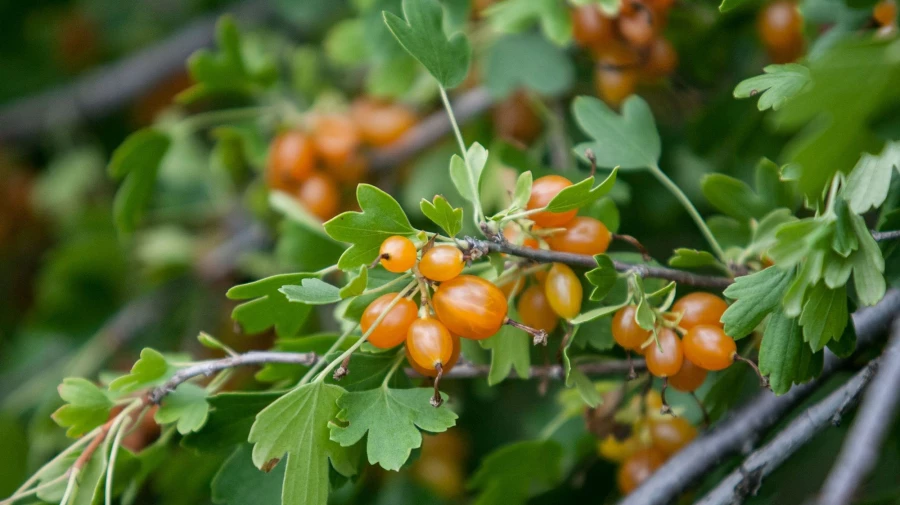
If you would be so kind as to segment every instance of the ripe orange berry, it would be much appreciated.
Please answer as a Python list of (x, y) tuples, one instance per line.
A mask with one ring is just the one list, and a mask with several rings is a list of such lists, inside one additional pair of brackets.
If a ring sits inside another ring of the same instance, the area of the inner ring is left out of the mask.
[(655, 35), (654, 21), (654, 16), (651, 10), (647, 6), (642, 6), (633, 13), (625, 14), (621, 14), (618, 19), (618, 27), (622, 37), (634, 47), (643, 48), (648, 46), (652, 41)]
[(894, 0), (882, 0), (876, 4), (873, 9), (873, 17), (880, 26), (889, 26), (897, 24), (897, 6)]
[(649, 421), (650, 432), (654, 447), (658, 449), (667, 456), (674, 454), (693, 440), (697, 435), (697, 429), (682, 417), (677, 417), (667, 416), (662, 418), (654, 418)]
[(639, 437), (634, 434), (623, 440), (619, 440), (612, 434), (608, 435), (597, 444), (597, 449), (598, 455), (609, 461), (616, 462), (621, 462), (625, 460), (641, 449), (643, 444)]
[(461, 273), (465, 265), (464, 257), (462, 251), (457, 247), (446, 245), (441, 245), (432, 248), (422, 255), (419, 265), (419, 270), (423, 276), (433, 281), (442, 282), (447, 281), (456, 277)]
[(601, 98), (609, 105), (613, 107), (619, 107), (625, 100), (634, 93), (639, 77), (637, 70), (630, 67), (614, 69), (598, 66), (595, 72), (595, 83), (597, 94)]
[(359, 146), (360, 138), (358, 130), (352, 119), (346, 115), (336, 114), (323, 114), (315, 117), (313, 121), (312, 138), (317, 153), (328, 167), (337, 168), (343, 166)]
[(647, 340), (650, 336), (651, 332), (640, 327), (635, 320), (636, 310), (636, 305), (628, 305), (618, 310), (614, 315), (612, 321), (612, 334), (615, 341), (622, 347), (627, 350), (635, 350), (640, 352), (641, 344)]
[(672, 307), (671, 312), (676, 313), (681, 313), (682, 315), (679, 325), (682, 329), (689, 330), (698, 325), (715, 325), (722, 326), (720, 320), (728, 305), (723, 299), (709, 293), (701, 292), (696, 292), (684, 296), (677, 301)]
[(683, 339), (684, 356), (696, 365), (706, 370), (715, 371), (725, 369), (733, 363), (736, 350), (736, 344), (734, 340), (726, 335), (720, 326), (708, 325), (698, 325), (687, 331)]
[(437, 374), (437, 364), (443, 365), (451, 360), (453, 352), (453, 338), (445, 326), (439, 320), (429, 317), (416, 319), (408, 328), (406, 340), (406, 351), (409, 358), (421, 368)]
[[(401, 298), (398, 302), (387, 314), (378, 326), (373, 329), (367, 341), (378, 348), (387, 349), (397, 346), (406, 339), (409, 327), (417, 318), (417, 306), (413, 301), (407, 298)], [(361, 329), (364, 334), (371, 328), (379, 316), (383, 313), (398, 294), (394, 293), (388, 293), (377, 298), (370, 303), (365, 310), (360, 321)]]
[(502, 284), (498, 285), (502, 292), (506, 297), (508, 299), (519, 294), (524, 286), (526, 280), (522, 277), (518, 277), (520, 278), (510, 279)]
[(565, 229), (548, 236), (546, 240), (551, 250), (579, 254), (594, 255), (604, 253), (608, 248), (611, 238), (610, 232), (602, 222), (594, 218), (583, 216), (577, 216), (565, 226)]
[(452, 333), (461, 337), (479, 340), (488, 338), (497, 332), (506, 319), (508, 308), (506, 297), (498, 287), (483, 278), (470, 275), (461, 275), (441, 284), (432, 299), (435, 312), (438, 318)]
[(531, 144), (540, 134), (543, 128), (540, 117), (536, 114), (526, 94), (518, 90), (506, 99), (498, 103), (493, 107), (491, 116), (497, 135), (503, 139), (526, 145)]
[(707, 375), (707, 370), (694, 365), (689, 359), (685, 358), (679, 371), (668, 378), (668, 384), (672, 387), (680, 391), (687, 392), (693, 392), (703, 384)]
[(644, 65), (643, 70), (646, 76), (652, 78), (661, 78), (669, 75), (673, 73), (677, 67), (678, 63), (678, 55), (671, 43), (663, 37), (659, 37), (654, 40), (650, 46), (647, 60)]
[(802, 18), (795, 3), (788, 0), (778, 0), (766, 6), (760, 13), (757, 24), (757, 29), (761, 40), (768, 48), (784, 48), (792, 46), (798, 40), (802, 40)]
[(517, 304), (517, 309), (522, 323), (533, 328), (543, 330), (549, 333), (553, 331), (557, 326), (559, 321), (559, 317), (549, 303), (548, 299), (542, 286), (533, 284), (524, 291), (519, 298)]
[[(461, 349), (459, 336), (451, 335), (453, 344), (452, 354), (446, 364), (442, 363), (442, 371), (445, 373), (449, 372), (459, 360)], [(433, 367), (430, 369), (420, 366), (412, 357), (409, 350), (409, 346), (407, 346), (405, 350), (407, 360), (411, 368), (421, 375), (429, 377), (437, 377), (437, 371)]]
[(297, 198), (309, 212), (316, 216), (324, 221), (330, 219), (336, 215), (339, 209), (340, 197), (339, 190), (336, 183), (326, 174), (318, 173), (312, 173), (300, 186), (297, 191)]
[(579, 279), (569, 266), (561, 263), (554, 263), (551, 268), (544, 283), (545, 294), (550, 305), (559, 316), (569, 320), (580, 314), (583, 296), (583, 289)]
[[(527, 211), (545, 207), (560, 191), (572, 185), (571, 181), (564, 177), (557, 175), (547, 175), (539, 178), (533, 182), (531, 195), (526, 207)], [(576, 215), (578, 209), (574, 209), (569, 211), (556, 213), (546, 211), (538, 212), (529, 217), (540, 226), (546, 228), (563, 226), (570, 222)]]
[(596, 45), (601, 45), (612, 40), (615, 35), (615, 23), (613, 19), (605, 16), (595, 5), (583, 5), (572, 8), (571, 16), (573, 31), (573, 38), (577, 44), (583, 47), (588, 47)]
[(407, 271), (414, 266), (417, 258), (417, 250), (412, 241), (405, 237), (401, 236), (392, 236), (385, 239), (380, 248), (379, 253), (381, 257), (380, 264), (387, 270), (394, 273), (399, 273)]
[(669, 377), (678, 373), (682, 366), (683, 358), (683, 350), (682, 343), (674, 331), (668, 328), (663, 328), (657, 331), (658, 345), (654, 342), (649, 345), (644, 351), (644, 356), (646, 361), (647, 367), (651, 374), (658, 377)]
[(365, 176), (368, 169), (368, 161), (366, 157), (359, 152), (351, 152), (342, 164), (331, 169), (329, 172), (340, 182), (348, 184), (358, 184)]
[(653, 474), (665, 461), (665, 455), (658, 449), (651, 447), (636, 452), (624, 461), (620, 467), (617, 474), (617, 481), (620, 492), (624, 495), (632, 492)]
[(269, 176), (270, 186), (281, 189), (290, 184), (305, 181), (313, 172), (316, 161), (315, 149), (312, 141), (305, 133), (298, 131), (287, 131), (277, 136), (271, 144), (267, 162), (267, 169)]
[(378, 102), (362, 98), (354, 103), (352, 109), (352, 115), (359, 129), (362, 139), (367, 143), (376, 147), (382, 147), (393, 143), (405, 134), (416, 122), (415, 114), (402, 105)]

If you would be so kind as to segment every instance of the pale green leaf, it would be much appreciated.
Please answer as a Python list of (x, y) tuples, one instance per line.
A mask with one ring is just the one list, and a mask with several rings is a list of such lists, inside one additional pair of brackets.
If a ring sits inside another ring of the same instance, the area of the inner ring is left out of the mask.
[(844, 198), (848, 201), (851, 209), (857, 214), (861, 214), (874, 207), (880, 207), (887, 197), (890, 186), (892, 172), (895, 167), (900, 175), (900, 142), (887, 142), (880, 154), (874, 155), (867, 153), (863, 153), (860, 159), (849, 175), (846, 186), (843, 191)]
[(584, 207), (590, 204), (609, 193), (615, 184), (618, 168), (614, 168), (610, 174), (605, 180), (595, 187), (593, 186), (594, 182), (593, 176), (587, 178), (560, 191), (546, 206), (547, 211), (554, 212), (563, 212)]
[(283, 286), (300, 284), (304, 279), (312, 278), (316, 274), (304, 273), (280, 274), (249, 283), (232, 287), (225, 295), (231, 300), (249, 300), (235, 307), (231, 316), (240, 326), (243, 332), (255, 334), (274, 326), (277, 336), (295, 336), (311, 312), (312, 306), (290, 302), (280, 290)]
[(107, 393), (91, 382), (82, 378), (66, 378), (58, 388), (59, 395), (66, 403), (52, 414), (53, 420), (62, 427), (68, 428), (66, 435), (70, 437), (77, 437), (85, 434), (107, 421), (113, 404)]
[(285, 285), (278, 290), (291, 302), (303, 304), (318, 305), (323, 305), (335, 303), (341, 300), (340, 288), (325, 282), (316, 277), (303, 278), (300, 285)]
[(721, 267), (722, 265), (715, 256), (707, 251), (683, 248), (679, 248), (674, 251), (675, 254), (668, 260), (668, 264), (673, 267), (682, 268), (717, 267)]
[(734, 283), (723, 292), (725, 296), (736, 301), (730, 305), (721, 318), (726, 334), (736, 339), (742, 338), (754, 330), (768, 314), (778, 307), (784, 293), (791, 281), (793, 271), (771, 267), (749, 275), (737, 277)]
[(207, 401), (207, 393), (204, 388), (190, 383), (183, 383), (165, 397), (155, 415), (155, 420), (160, 424), (169, 424), (177, 421), (176, 429), (182, 435), (200, 430), (206, 422), (209, 412), (209, 405)]
[(547, 39), (535, 33), (524, 33), (505, 36), (496, 41), (489, 49), (486, 56), (484, 79), (487, 88), (494, 97), (503, 98), (523, 88), (530, 89), (543, 96), (557, 96), (567, 91), (572, 85), (575, 73), (574, 66), (565, 51), (547, 41)]
[(447, 233), (449, 237), (454, 237), (459, 233), (462, 228), (463, 216), (463, 208), (453, 208), (444, 196), (436, 195), (431, 203), (423, 198), (420, 203), (420, 207), (423, 214)]
[(351, 277), (345, 286), (340, 289), (339, 295), (342, 299), (360, 295), (365, 291), (368, 283), (368, 268), (365, 266), (360, 266), (356, 274)]
[(162, 162), (171, 144), (170, 137), (157, 129), (146, 128), (131, 134), (113, 153), (109, 166), (109, 172), (115, 179), (125, 179), (116, 194), (113, 211), (115, 222), (119, 231), (123, 233), (134, 231), (151, 199), (156, 183), (157, 175)]
[[(508, 325), (503, 325), (496, 334), (487, 339), (479, 341), (482, 348), (491, 350), (491, 359), (490, 368), (487, 380), (489, 385), (496, 385), (508, 378), (514, 369), (519, 378), (525, 379), (529, 377), (531, 364), (530, 351), (532, 341), (528, 334), (523, 331)], [(510, 304), (508, 317), (515, 319), (519, 317), (514, 304)]]
[(794, 63), (779, 65), (769, 65), (764, 68), (765, 74), (746, 79), (737, 85), (734, 91), (735, 98), (759, 97), (758, 109), (762, 111), (771, 108), (777, 111), (789, 100), (803, 91), (811, 81), (811, 76), (807, 67)]
[(594, 287), (588, 298), (593, 301), (599, 301), (605, 298), (613, 288), (618, 278), (618, 273), (612, 260), (605, 253), (593, 256), (598, 266), (595, 268), (585, 273), (585, 277)]
[(533, 175), (531, 171), (526, 171), (519, 175), (516, 184), (511, 205), (511, 207), (521, 209), (525, 208), (530, 198), (533, 184)]
[(132, 367), (130, 373), (117, 378), (110, 383), (109, 387), (111, 391), (123, 392), (127, 393), (159, 383), (166, 378), (170, 373), (170, 368), (164, 356), (157, 351), (151, 348), (145, 348), (141, 351), (140, 358)]
[(636, 95), (632, 95), (622, 106), (622, 115), (618, 114), (600, 100), (592, 97), (580, 96), (573, 101), (573, 110), (576, 121), (581, 128), (594, 141), (580, 144), (575, 149), (576, 154), (586, 161), (585, 150), (592, 149), (599, 167), (620, 167), (624, 169), (641, 169), (657, 165), (661, 151), (661, 144), (653, 116), (646, 102)]

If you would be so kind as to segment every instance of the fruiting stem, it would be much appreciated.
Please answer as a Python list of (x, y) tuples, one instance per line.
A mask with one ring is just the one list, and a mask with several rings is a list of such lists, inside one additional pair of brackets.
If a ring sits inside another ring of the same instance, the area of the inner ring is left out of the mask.
[(536, 345), (541, 344), (545, 346), (547, 345), (548, 335), (546, 331), (533, 328), (529, 326), (514, 320), (507, 317), (503, 323), (524, 331), (533, 337), (533, 344)]
[(634, 363), (632, 358), (632, 354), (630, 350), (626, 350), (626, 354), (627, 360), (629, 366), (629, 370), (625, 380), (631, 381), (637, 378), (637, 374), (635, 370)]
[(674, 413), (668, 403), (666, 398), (666, 394), (668, 387), (668, 377), (664, 377), (663, 380), (660, 394), (661, 398), (662, 406), (660, 410), (660, 414), (669, 414), (676, 418)]
[(334, 372), (332, 376), (334, 380), (338, 381), (349, 374), (349, 366), (351, 355), (347, 355), (342, 361), (341, 364)]
[(611, 234), (612, 240), (618, 240), (629, 243), (631, 245), (641, 254), (643, 260), (647, 262), (651, 262), (653, 258), (648, 251), (639, 240), (632, 236), (623, 234)]
[(758, 367), (756, 363), (749, 359), (744, 357), (739, 354), (735, 353), (734, 355), (734, 359), (745, 363), (751, 367), (755, 372), (758, 376), (760, 381), (760, 386), (764, 388), (771, 389), (769, 383), (768, 379), (762, 374)]
[(712, 233), (705, 221), (694, 206), (690, 200), (676, 184), (662, 171), (658, 165), (655, 164), (648, 167), (650, 171), (679, 201), (692, 218), (706, 239), (715, 254), (721, 261), (725, 262), (725, 255), (724, 251)]
[(434, 396), (431, 398), (430, 403), (433, 407), (437, 408), (441, 406), (443, 402), (440, 392), (439, 388), (439, 384), (443, 374), (443, 368), (440, 362), (435, 364), (435, 370), (437, 371), (437, 375), (434, 381)]

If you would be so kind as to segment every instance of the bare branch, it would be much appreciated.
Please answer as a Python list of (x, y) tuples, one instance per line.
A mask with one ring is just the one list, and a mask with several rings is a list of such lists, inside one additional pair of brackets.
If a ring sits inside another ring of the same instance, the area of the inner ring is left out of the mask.
[[(598, 265), (592, 256), (586, 255), (528, 248), (511, 244), (507, 242), (499, 242), (466, 238), (473, 246), (485, 252), (498, 252), (524, 258), (543, 263), (556, 262), (583, 268), (594, 268)], [(729, 278), (694, 274), (689, 272), (662, 267), (626, 263), (614, 260), (615, 269), (621, 272), (634, 272), (645, 278), (659, 278), (677, 282), (683, 284), (714, 289), (723, 289), (731, 284), (734, 280)]]
[(871, 231), (873, 238), (877, 241), (885, 241), (889, 240), (900, 239), (900, 230), (879, 231), (873, 230)]
[(893, 424), (900, 400), (900, 330), (900, 316), (894, 323), (890, 342), (881, 360), (881, 365), (870, 387), (864, 397), (853, 424), (820, 494), (819, 505), (834, 505), (850, 503), (856, 490), (877, 463), (886, 434)]
[[(671, 501), (698, 479), (706, 475), (718, 462), (731, 455), (742, 451), (747, 451), (779, 420), (817, 388), (832, 374), (847, 362), (826, 351), (825, 365), (819, 378), (809, 383), (792, 388), (788, 394), (777, 397), (768, 391), (764, 391), (743, 407), (734, 411), (714, 428), (675, 455), (641, 486), (621, 501), (621, 505), (663, 505)], [(894, 318), (900, 309), (900, 290), (890, 290), (878, 305), (858, 311), (853, 317), (858, 337), (857, 348), (863, 348), (871, 344)]]
[[(728, 505), (742, 502), (746, 497), (756, 494), (762, 479), (767, 476), (823, 429), (831, 425), (832, 417), (848, 405), (855, 402), (868, 384), (878, 366), (878, 360), (873, 360), (851, 379), (823, 400), (801, 413), (783, 430), (765, 445), (750, 455), (739, 468), (727, 476), (711, 491), (695, 504), (700, 505)], [(849, 503), (843, 501), (833, 503)]]

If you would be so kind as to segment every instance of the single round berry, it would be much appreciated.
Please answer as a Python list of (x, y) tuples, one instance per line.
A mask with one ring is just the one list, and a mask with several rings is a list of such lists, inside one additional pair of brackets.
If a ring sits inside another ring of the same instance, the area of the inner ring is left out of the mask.
[(683, 344), (685, 357), (697, 366), (710, 371), (716, 371), (725, 369), (733, 363), (736, 350), (736, 344), (734, 340), (725, 334), (721, 326), (707, 325), (699, 325), (688, 330), (684, 337)]
[(365, 176), (368, 170), (368, 161), (366, 157), (359, 152), (354, 152), (349, 154), (342, 164), (331, 169), (329, 173), (333, 175), (335, 179), (343, 183), (350, 184), (358, 184)]
[(662, 396), (660, 392), (652, 389), (646, 393), (643, 398), (644, 408), (649, 412), (657, 412), (661, 410), (663, 406)]
[(633, 46), (639, 48), (647, 47), (652, 41), (655, 35), (654, 22), (654, 16), (651, 10), (647, 7), (643, 5), (632, 13), (620, 15), (618, 19), (618, 25), (619, 31), (624, 39)]
[(876, 4), (873, 9), (873, 17), (880, 26), (889, 26), (897, 24), (897, 6), (895, 0), (882, 0)]
[(671, 312), (682, 314), (679, 325), (683, 329), (688, 330), (698, 325), (715, 325), (722, 326), (720, 320), (728, 305), (723, 299), (709, 293), (701, 292), (695, 292), (682, 297), (671, 307)]
[(313, 121), (312, 138), (317, 153), (324, 163), (332, 168), (338, 168), (344, 165), (352, 154), (358, 149), (360, 138), (358, 130), (352, 119), (348, 116), (340, 114), (323, 114), (315, 117)]
[(658, 449), (667, 456), (671, 456), (692, 441), (697, 435), (697, 429), (682, 417), (665, 416), (661, 418), (652, 418), (649, 423), (650, 432), (654, 447)]
[(669, 75), (673, 73), (677, 67), (678, 63), (678, 54), (670, 42), (662, 37), (658, 37), (650, 44), (647, 60), (642, 69), (645, 75), (650, 78), (661, 78)]
[(664, 463), (666, 458), (664, 453), (655, 448), (651, 447), (636, 452), (625, 460), (620, 467), (617, 474), (617, 482), (619, 490), (623, 495), (631, 493), (654, 473)]
[(399, 273), (407, 271), (414, 266), (417, 258), (417, 250), (412, 241), (405, 237), (401, 236), (390, 236), (382, 244), (379, 251), (380, 257), (380, 264), (387, 270), (394, 273)]
[(632, 435), (622, 440), (617, 439), (614, 435), (608, 435), (598, 443), (597, 448), (598, 455), (609, 461), (616, 462), (621, 462), (625, 460), (641, 449), (642, 444), (638, 436)]
[(792, 46), (798, 40), (802, 40), (802, 17), (795, 3), (788, 0), (778, 0), (769, 4), (761, 11), (758, 19), (757, 28), (760, 38), (765, 45), (771, 48), (784, 48)]
[(352, 108), (352, 115), (359, 129), (362, 139), (367, 143), (376, 147), (382, 147), (393, 143), (405, 134), (416, 122), (416, 116), (404, 106), (395, 104), (377, 102), (363, 99), (355, 102)]
[(628, 305), (618, 310), (614, 315), (612, 319), (612, 334), (615, 341), (622, 347), (627, 350), (634, 350), (639, 352), (641, 346), (651, 335), (651, 331), (641, 328), (637, 323), (635, 319), (637, 309), (635, 305)]
[(657, 331), (658, 345), (653, 341), (644, 351), (644, 355), (647, 367), (651, 374), (657, 377), (669, 377), (678, 373), (681, 368), (683, 360), (683, 350), (682, 343), (674, 331), (668, 328), (663, 328)]
[(580, 314), (583, 296), (583, 289), (580, 281), (571, 268), (564, 264), (554, 263), (551, 268), (544, 283), (544, 288), (547, 299), (553, 310), (561, 317), (565, 319), (571, 319)]
[[(539, 178), (533, 182), (531, 195), (526, 207), (527, 211), (545, 207), (560, 191), (572, 185), (571, 181), (564, 177), (557, 175), (547, 175)], [(555, 212), (542, 211), (531, 215), (530, 218), (540, 226), (546, 228), (563, 226), (570, 222), (576, 215), (578, 209), (574, 209), (569, 211), (554, 213)]]
[[(459, 360), (461, 349), (460, 340), (459, 336), (451, 335), (453, 343), (453, 350), (450, 358), (446, 363), (442, 363), (442, 369), (443, 373), (449, 372)], [(413, 358), (409, 350), (409, 345), (405, 349), (407, 361), (411, 367), (418, 373), (424, 376), (431, 377), (437, 377), (437, 370), (433, 368), (430, 369), (420, 366)]]
[(564, 230), (559, 231), (547, 237), (547, 242), (551, 250), (579, 254), (594, 255), (604, 253), (608, 248), (611, 238), (610, 232), (602, 222), (591, 217), (577, 216), (565, 226)]
[(549, 333), (553, 331), (557, 326), (559, 321), (559, 317), (550, 304), (542, 286), (533, 284), (524, 291), (519, 298), (517, 304), (517, 309), (522, 323), (533, 328), (545, 331)]
[(506, 297), (498, 287), (483, 278), (470, 275), (461, 275), (440, 284), (433, 297), (433, 306), (438, 319), (447, 327), (450, 332), (461, 337), (479, 340), (488, 338), (497, 333), (507, 316), (508, 307)]
[(270, 181), (281, 181), (281, 185), (276, 183), (275, 187), (282, 188), (286, 181), (297, 183), (305, 180), (313, 173), (316, 162), (315, 146), (307, 134), (299, 131), (287, 131), (277, 136), (271, 144), (267, 162), (267, 169), (269, 173)]
[(530, 145), (541, 133), (543, 126), (540, 118), (534, 110), (526, 94), (518, 91), (506, 99), (499, 102), (493, 107), (491, 116), (497, 136), (503, 139), (526, 145)]
[[(413, 301), (407, 298), (402, 298), (390, 310), (378, 326), (374, 328), (368, 338), (368, 342), (379, 348), (386, 349), (392, 348), (402, 343), (407, 336), (407, 332), (410, 326), (417, 318), (417, 306)], [(388, 293), (377, 298), (370, 303), (363, 313), (360, 323), (361, 329), (364, 334), (370, 330), (378, 318), (398, 295), (397, 293)]]
[(444, 364), (450, 362), (453, 352), (453, 338), (445, 326), (439, 320), (429, 317), (417, 319), (409, 326), (406, 339), (406, 351), (411, 361), (423, 369), (437, 374), (437, 364), (441, 365), (442, 369)]
[(615, 23), (613, 19), (605, 16), (595, 5), (590, 4), (574, 7), (571, 12), (571, 17), (573, 32), (573, 38), (576, 43), (583, 47), (590, 47), (596, 45), (601, 45), (612, 40), (615, 36)]
[(297, 191), (297, 198), (309, 212), (324, 221), (330, 219), (336, 215), (338, 211), (340, 202), (340, 194), (337, 184), (328, 175), (321, 173), (313, 173), (301, 184)]
[(685, 358), (679, 371), (668, 378), (668, 385), (680, 391), (687, 392), (693, 392), (704, 383), (708, 371), (693, 364), (689, 359)]
[(631, 67), (614, 69), (598, 66), (595, 72), (595, 83), (598, 96), (611, 106), (616, 107), (620, 106), (626, 99), (634, 93), (639, 77), (637, 70)]
[(445, 282), (458, 276), (463, 270), (465, 263), (462, 251), (457, 247), (446, 245), (440, 245), (432, 248), (422, 255), (419, 265), (419, 270), (423, 276), (433, 281), (440, 282)]

